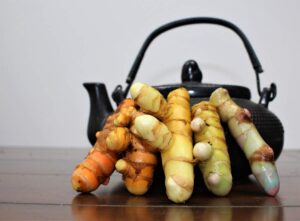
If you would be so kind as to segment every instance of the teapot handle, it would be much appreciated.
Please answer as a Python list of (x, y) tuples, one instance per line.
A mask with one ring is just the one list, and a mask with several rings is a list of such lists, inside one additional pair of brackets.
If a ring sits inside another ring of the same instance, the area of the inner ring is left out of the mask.
[(217, 18), (207, 17), (196, 17), (192, 18), (188, 18), (174, 21), (166, 24), (158, 28), (151, 33), (147, 38), (143, 44), (135, 60), (127, 77), (126, 82), (128, 84), (124, 91), (122, 90), (122, 86), (118, 85), (112, 95), (113, 99), (118, 103), (127, 96), (129, 90), (135, 78), (141, 63), (146, 51), (150, 44), (156, 37), (165, 32), (172, 29), (183, 26), (187, 25), (198, 24), (211, 24), (223, 26), (228, 28), (235, 32), (241, 39), (247, 51), (253, 67), (256, 75), (256, 79), (258, 94), (262, 97), (262, 92), (260, 87), (260, 83), (259, 74), (263, 72), (262, 67), (249, 41), (243, 32), (235, 25), (225, 20)]

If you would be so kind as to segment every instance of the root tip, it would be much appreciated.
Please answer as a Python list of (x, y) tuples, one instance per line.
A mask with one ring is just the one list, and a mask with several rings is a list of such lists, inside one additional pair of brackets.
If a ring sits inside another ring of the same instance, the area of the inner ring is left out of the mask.
[(193, 152), (194, 157), (200, 161), (204, 161), (209, 159), (211, 157), (212, 153), (212, 148), (210, 144), (202, 142), (198, 142), (194, 147)]
[(121, 173), (127, 168), (127, 162), (125, 160), (121, 159), (117, 161), (115, 165), (117, 171)]
[(188, 189), (181, 185), (176, 182), (176, 179), (172, 178), (174, 177), (169, 177), (166, 179), (166, 183), (167, 195), (170, 200), (176, 203), (183, 203), (191, 197), (192, 191), (189, 191)]
[(209, 175), (207, 180), (210, 185), (215, 185), (219, 184), (220, 180), (220, 178), (219, 174), (215, 173), (213, 173)]
[(192, 131), (196, 132), (200, 132), (203, 128), (205, 124), (205, 123), (201, 118), (197, 117), (195, 117), (191, 122), (191, 127)]
[(130, 93), (133, 100), (134, 99), (139, 96), (140, 91), (144, 85), (143, 83), (137, 82), (133, 84), (130, 89)]

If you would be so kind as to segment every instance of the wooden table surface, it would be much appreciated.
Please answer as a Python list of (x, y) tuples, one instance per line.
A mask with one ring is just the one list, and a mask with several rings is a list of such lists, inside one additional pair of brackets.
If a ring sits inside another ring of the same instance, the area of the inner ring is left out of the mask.
[(220, 220), (224, 221), (235, 220), (300, 220), (300, 168), (299, 164), (300, 156), (300, 151), (284, 151), (276, 163), (281, 179), (281, 188), (279, 193), (275, 198), (266, 196), (257, 184), (251, 179), (244, 181), (235, 181), (233, 188), (229, 196), (225, 197), (216, 197), (210, 194), (197, 179), (194, 192), (190, 200), (184, 204), (173, 204), (166, 198), (163, 180), (154, 182), (153, 186), (145, 196), (137, 197), (129, 194), (123, 185), (120, 174), (114, 173), (108, 186), (102, 186), (92, 194), (78, 194), (72, 190), (70, 183), (70, 175), (74, 167), (87, 154), (87, 149), (39, 148), (15, 148), (1, 147), (0, 152), (0, 220), (107, 220), (136, 220), (140, 221), (157, 220)]

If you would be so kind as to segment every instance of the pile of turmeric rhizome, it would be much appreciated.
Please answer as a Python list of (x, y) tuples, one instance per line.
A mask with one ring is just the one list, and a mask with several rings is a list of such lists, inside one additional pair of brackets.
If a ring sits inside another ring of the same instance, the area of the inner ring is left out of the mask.
[(268, 195), (275, 196), (279, 190), (279, 180), (274, 161), (273, 151), (261, 137), (251, 119), (250, 112), (246, 109), (239, 107), (231, 98), (226, 89), (219, 88), (212, 93), (208, 101), (202, 101), (190, 107), (190, 98), (188, 92), (185, 88), (179, 88), (171, 91), (166, 100), (155, 88), (143, 83), (134, 83), (130, 89), (131, 99), (126, 99), (118, 106), (116, 111), (107, 118), (104, 128), (96, 134), (97, 140), (84, 160), (74, 170), (72, 176), (72, 187), (79, 192), (90, 192), (96, 190), (100, 184), (108, 184), (111, 174), (116, 170), (123, 175), (124, 184), (129, 192), (135, 195), (144, 195), (148, 190), (153, 180), (154, 171), (158, 162), (157, 153), (161, 155), (162, 166), (165, 176), (165, 184), (167, 197), (174, 203), (183, 203), (191, 197), (194, 187), (194, 166), (198, 165), (207, 189), (217, 196), (226, 196), (232, 188), (232, 177), (229, 156), (221, 120), (228, 125), (229, 130), (247, 157), (253, 174), (258, 182)]

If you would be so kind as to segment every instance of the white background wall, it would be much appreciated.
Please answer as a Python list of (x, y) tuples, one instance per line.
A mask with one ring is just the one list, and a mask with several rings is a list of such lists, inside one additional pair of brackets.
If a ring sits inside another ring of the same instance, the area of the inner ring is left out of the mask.
[[(299, 87), (300, 45), (299, 9), (300, 2), (295, 0), (285, 1), (264, 0), (238, 1), (175, 1), (167, 0), (158, 2), (135, 0), (120, 1), (28, 0), (0, 0), (0, 146), (80, 147), (89, 145), (86, 135), (86, 128), (89, 110), (88, 95), (82, 86), (82, 82), (91, 81), (106, 82), (109, 94), (117, 84), (124, 84), (126, 76), (139, 49), (146, 36), (157, 27), (170, 21), (186, 17), (201, 16), (215, 16), (229, 20), (241, 28), (249, 38), (266, 72), (261, 75), (262, 86), (268, 86), (272, 82), (276, 82), (278, 87), (278, 96), (269, 107), (283, 122), (285, 129), (285, 149), (300, 149), (298, 141), (299, 116), (300, 108), (298, 94)], [(140, 69), (137, 80), (153, 84), (160, 84), (180, 81), (180, 72), (182, 64), (188, 59), (192, 58), (198, 61), (204, 74), (203, 82), (213, 82), (249, 86), (253, 93), (253, 101), (258, 99), (253, 71), (240, 39), (229, 30), (217, 26), (196, 25), (172, 31), (157, 39), (150, 48)]]

